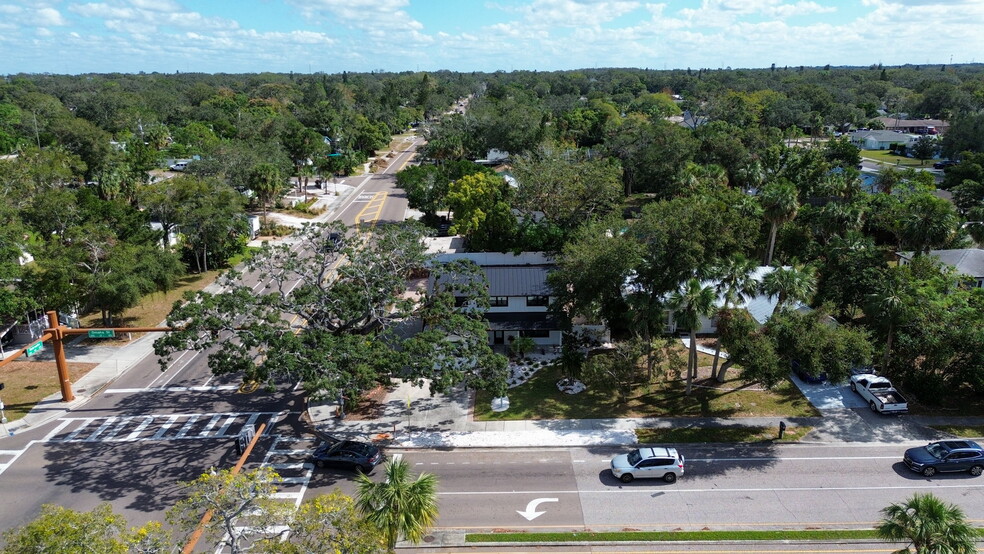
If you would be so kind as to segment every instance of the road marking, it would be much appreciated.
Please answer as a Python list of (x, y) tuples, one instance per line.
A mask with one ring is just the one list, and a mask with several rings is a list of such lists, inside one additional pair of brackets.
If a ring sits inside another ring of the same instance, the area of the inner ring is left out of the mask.
[(116, 423), (117, 419), (115, 416), (107, 418), (105, 422), (91, 435), (85, 438), (83, 442), (92, 442), (96, 441), (103, 432), (107, 429), (114, 423)]
[(63, 421), (45, 436), (42, 440), (42, 442), (48, 441), (54, 436), (55, 436), (71, 423), (70, 421)]
[(213, 415), (209, 422), (199, 435), (205, 437), (209, 436), (210, 431), (218, 422), (220, 418), (221, 420), (221, 415), (217, 414)]
[(165, 422), (153, 437), (153, 440), (159, 440), (167, 431), (177, 420), (178, 416), (173, 415), (168, 417), (167, 421)]
[(537, 511), (537, 507), (542, 503), (551, 502), (559, 502), (559, 499), (555, 498), (537, 498), (529, 502), (524, 510), (517, 510), (517, 513), (524, 517), (527, 521), (531, 521), (536, 518), (545, 513), (545, 511)]
[(238, 385), (217, 385), (213, 386), (194, 386), (188, 387), (184, 386), (164, 387), (130, 388), (108, 389), (104, 390), (104, 394), (123, 394), (146, 393), (194, 392), (215, 392), (233, 390), (238, 390)]
[(84, 423), (78, 428), (67, 436), (64, 440), (67, 442), (74, 440), (91, 422), (95, 421), (95, 418), (84, 418)]
[(198, 414), (191, 416), (181, 429), (179, 431), (177, 435), (178, 438), (182, 438), (185, 437), (200, 417)]
[[(746, 488), (692, 488), (688, 489), (676, 488), (660, 488), (658, 492), (662, 494), (685, 493), (725, 493), (770, 492), (776, 493), (787, 492), (831, 492), (877, 490), (918, 490), (941, 489), (984, 489), (984, 484), (978, 485), (959, 484), (955, 485), (942, 485), (929, 484), (908, 486), (830, 487)], [(541, 490), (531, 491), (467, 491), (439, 492), (438, 495), (450, 496), (469, 495), (482, 495), (499, 496), (523, 494), (528, 495), (534, 494), (538, 495), (583, 494), (587, 495), (596, 494), (645, 494), (651, 496), (655, 490), (650, 488), (636, 487), (625, 488), (620, 485), (610, 490), (565, 490), (545, 491)]]
[[(238, 428), (254, 425), (263, 418), (269, 418), (271, 422), (278, 414), (274, 412), (242, 412), (244, 413), (168, 414), (98, 418), (61, 418), (60, 425), (39, 442), (126, 442), (156, 440), (191, 440), (207, 438), (219, 438), (234, 437)], [(71, 424), (78, 425), (75, 429), (63, 436), (58, 436)], [(203, 429), (197, 430), (206, 418), (210, 418)], [(130, 427), (139, 420), (139, 424), (135, 428)], [(239, 422), (243, 422), (241, 426), (232, 427)]]
[(145, 418), (143, 420), (134, 431), (129, 434), (123, 441), (136, 441), (141, 433), (153, 422), (154, 418), (153, 416), (142, 416)]

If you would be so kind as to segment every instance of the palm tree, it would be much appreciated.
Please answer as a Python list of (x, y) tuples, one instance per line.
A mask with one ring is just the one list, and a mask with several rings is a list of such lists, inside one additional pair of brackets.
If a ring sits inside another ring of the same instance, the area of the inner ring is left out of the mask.
[(914, 250), (914, 255), (928, 254), (932, 248), (946, 245), (959, 227), (959, 219), (953, 206), (949, 201), (936, 197), (929, 193), (921, 193), (909, 197), (903, 205), (903, 215), (900, 221), (900, 228), (902, 237), (906, 245)]
[(686, 388), (686, 394), (691, 395), (693, 379), (697, 372), (696, 330), (701, 327), (701, 317), (709, 317), (713, 312), (715, 307), (716, 293), (713, 287), (704, 285), (696, 278), (692, 278), (684, 284), (682, 289), (673, 293), (668, 302), (668, 306), (673, 313), (673, 318), (678, 326), (689, 329), (690, 347)]
[(357, 476), (358, 496), (356, 506), (364, 516), (384, 532), (389, 550), (393, 551), (400, 536), (413, 543), (419, 543), (436, 520), (438, 513), (437, 500), (437, 479), (433, 474), (421, 473), (413, 480), (407, 461), (403, 458), (385, 464), (385, 481), (375, 483), (362, 473)]
[[(879, 537), (893, 541), (909, 541), (916, 554), (969, 554), (977, 552), (976, 542), (979, 538), (977, 531), (969, 525), (962, 510), (955, 505), (943, 502), (930, 493), (924, 494), (917, 493), (903, 503), (894, 503), (881, 510), (885, 517), (876, 530)], [(909, 554), (913, 550), (908, 546), (896, 552)]]
[[(731, 257), (722, 261), (711, 270), (713, 277), (717, 279), (716, 292), (723, 300), (723, 304), (718, 311), (724, 311), (734, 306), (755, 294), (758, 289), (758, 283), (752, 275), (756, 268), (755, 262), (740, 254), (736, 254)], [(719, 339), (716, 344), (712, 372), (720, 383), (724, 381), (725, 369), (718, 373), (721, 343)]]
[(889, 365), (895, 333), (898, 326), (906, 321), (910, 308), (910, 291), (903, 277), (896, 272), (892, 272), (877, 281), (875, 292), (867, 295), (864, 308), (866, 315), (876, 322), (880, 322), (886, 329), (886, 337), (882, 363), (882, 368), (887, 369)]
[(777, 296), (777, 303), (773, 310), (773, 314), (792, 305), (796, 302), (807, 303), (811, 301), (816, 291), (817, 281), (816, 267), (804, 264), (799, 264), (794, 261), (789, 267), (777, 267), (771, 272), (764, 276), (759, 289), (771, 298)]
[(772, 261), (778, 228), (783, 224), (794, 219), (799, 209), (798, 194), (794, 185), (787, 180), (779, 180), (767, 184), (763, 188), (759, 198), (766, 220), (770, 222), (769, 238), (763, 265), (770, 265)]
[(284, 185), (279, 169), (275, 165), (268, 163), (260, 163), (253, 167), (249, 173), (248, 180), (248, 185), (255, 195), (263, 207), (264, 213), (263, 218), (265, 224), (267, 218), (268, 206), (271, 201), (279, 197)]

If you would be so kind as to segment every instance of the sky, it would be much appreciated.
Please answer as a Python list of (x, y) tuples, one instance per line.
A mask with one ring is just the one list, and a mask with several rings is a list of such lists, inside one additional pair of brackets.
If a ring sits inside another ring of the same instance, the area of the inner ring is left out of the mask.
[(782, 66), (938, 64), (984, 62), (984, 0), (665, 0), (661, 2), (630, 0), (104, 0), (96, 2), (65, 0), (0, 0), (0, 74), (30, 73), (195, 72), (212, 73), (386, 71), (468, 71), (559, 70), (608, 67), (632, 67), (658, 69), (743, 68)]

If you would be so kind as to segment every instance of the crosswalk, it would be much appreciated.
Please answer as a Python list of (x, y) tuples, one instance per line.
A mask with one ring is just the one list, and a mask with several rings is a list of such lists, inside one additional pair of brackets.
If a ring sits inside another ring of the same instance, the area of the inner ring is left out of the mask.
[(280, 477), (276, 483), (277, 489), (274, 498), (293, 503), (295, 507), (300, 506), (313, 474), (314, 466), (310, 462), (304, 461), (311, 452), (315, 441), (311, 439), (284, 437), (273, 435), (273, 441), (260, 466), (271, 467)]
[(217, 439), (236, 437), (246, 426), (269, 422), (277, 412), (227, 412), (223, 413), (182, 414), (156, 414), (94, 418), (62, 418), (57, 425), (41, 442), (72, 443), (159, 441)]

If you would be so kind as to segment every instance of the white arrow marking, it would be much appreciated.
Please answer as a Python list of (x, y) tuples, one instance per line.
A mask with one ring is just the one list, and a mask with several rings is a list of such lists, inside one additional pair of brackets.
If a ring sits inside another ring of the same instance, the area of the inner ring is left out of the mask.
[(531, 521), (546, 512), (540, 511), (536, 511), (536, 509), (541, 503), (548, 502), (558, 502), (558, 498), (538, 498), (529, 502), (524, 512), (517, 509), (517, 512), (529, 521)]

